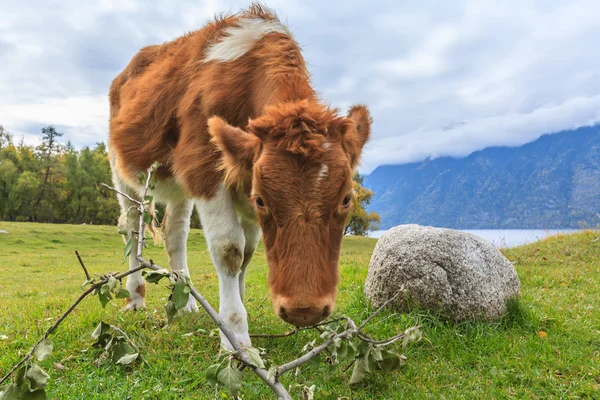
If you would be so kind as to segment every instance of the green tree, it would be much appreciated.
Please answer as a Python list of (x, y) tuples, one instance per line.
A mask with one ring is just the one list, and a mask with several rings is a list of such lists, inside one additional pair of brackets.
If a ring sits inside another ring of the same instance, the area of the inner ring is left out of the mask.
[(365, 177), (356, 172), (353, 178), (353, 187), (355, 195), (355, 205), (349, 217), (344, 233), (354, 235), (366, 236), (369, 231), (378, 229), (378, 225), (380, 222), (380, 216), (374, 212), (368, 213), (367, 208), (374, 194), (372, 191), (362, 186), (364, 178)]
[(54, 220), (54, 216), (51, 204), (58, 196), (57, 188), (53, 181), (57, 178), (56, 176), (59, 164), (56, 156), (61, 151), (62, 147), (56, 140), (64, 134), (56, 131), (54, 127), (50, 125), (42, 128), (42, 143), (38, 148), (43, 170), (42, 172), (43, 176), (38, 192), (37, 199), (34, 206), (32, 218), (34, 221), (45, 220), (52, 222)]
[(12, 135), (7, 131), (5, 129), (1, 124), (0, 126), (0, 150), (10, 145), (12, 145)]

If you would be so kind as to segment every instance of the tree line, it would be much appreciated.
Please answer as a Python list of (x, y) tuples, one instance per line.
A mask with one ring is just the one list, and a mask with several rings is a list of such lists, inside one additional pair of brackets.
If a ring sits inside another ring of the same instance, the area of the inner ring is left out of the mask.
[(62, 133), (56, 131), (52, 125), (42, 128), (42, 143), (38, 146), (25, 145), (22, 139), (18, 144), (14, 143), (13, 136), (0, 125), (0, 219), (8, 221), (24, 221), (58, 223), (66, 223), (115, 224), (120, 213), (119, 206), (114, 195), (100, 188), (101, 182), (111, 183), (111, 174), (106, 145), (98, 142), (94, 147), (85, 147), (77, 151), (69, 141), (64, 145), (59, 142)]
[[(13, 136), (0, 125), (0, 220), (9, 221), (28, 221), (32, 222), (115, 225), (121, 212), (115, 195), (101, 186), (101, 182), (112, 183), (109, 159), (106, 145), (101, 142), (92, 147), (86, 146), (78, 151), (68, 140), (66, 144), (59, 142), (62, 135), (52, 126), (42, 127), (42, 143), (38, 146), (26, 145), (22, 139), (19, 143), (15, 143)], [(356, 173), (354, 178), (355, 200), (356, 206), (349, 219), (345, 233), (357, 235), (365, 235), (379, 223), (379, 216), (374, 213), (367, 213), (366, 208), (374, 193), (362, 187), (362, 177)], [(195, 209), (192, 221), (192, 228), (200, 228), (199, 221)], [(157, 205), (158, 215), (162, 214), (163, 208)]]

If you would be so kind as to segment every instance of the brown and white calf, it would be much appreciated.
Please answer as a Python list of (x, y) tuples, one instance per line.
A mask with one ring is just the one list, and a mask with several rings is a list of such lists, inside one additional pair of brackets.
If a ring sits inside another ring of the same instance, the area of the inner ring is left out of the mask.
[[(220, 296), (220, 314), (242, 343), (249, 344), (247, 316), (243, 303), (245, 274), (262, 232), (269, 268), (269, 282), (274, 310), (283, 320), (298, 326), (312, 325), (330, 315), (335, 305), (339, 255), (344, 226), (353, 201), (352, 172), (369, 137), (371, 120), (368, 110), (362, 105), (352, 107), (346, 117), (321, 102), (310, 85), (308, 72), (299, 47), (286, 27), (269, 10), (254, 5), (239, 14), (220, 18), (201, 29), (164, 44), (143, 48), (113, 82), (110, 91), (110, 135), (109, 144), (114, 183), (119, 190), (138, 197), (142, 190), (137, 176), (157, 160), (161, 165), (157, 172), (158, 182), (152, 194), (156, 201), (166, 203), (165, 242), (171, 269), (187, 271), (186, 244), (193, 205), (197, 207), (210, 253), (219, 278)], [(145, 306), (144, 278), (138, 273), (128, 277), (127, 288), (131, 294), (126, 307), (136, 310)], [(136, 229), (137, 215), (132, 211), (124, 217), (126, 233)], [(197, 311), (195, 300), (190, 298), (186, 310)], [(131, 204), (120, 198), (122, 210), (125, 214)], [(133, 251), (129, 268), (138, 266)]]

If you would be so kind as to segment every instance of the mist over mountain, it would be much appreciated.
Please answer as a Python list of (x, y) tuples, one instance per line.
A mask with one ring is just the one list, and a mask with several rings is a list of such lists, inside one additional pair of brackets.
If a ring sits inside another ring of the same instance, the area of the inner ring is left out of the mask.
[(582, 224), (595, 226), (600, 222), (597, 216), (600, 211), (600, 125), (544, 135), (534, 141), (519, 147), (489, 147), (463, 158), (442, 157), (409, 164), (380, 166), (364, 178), (364, 185), (376, 193), (368, 209), (381, 215), (381, 230), (400, 224), (411, 223), (461, 229), (531, 229), (580, 228)]

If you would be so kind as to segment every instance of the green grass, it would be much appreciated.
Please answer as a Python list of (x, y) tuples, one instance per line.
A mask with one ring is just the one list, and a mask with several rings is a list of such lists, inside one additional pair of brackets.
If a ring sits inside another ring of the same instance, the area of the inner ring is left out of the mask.
[[(593, 241), (599, 234), (589, 232), (558, 236), (530, 245), (503, 251), (514, 262), (522, 283), (522, 298), (504, 319), (495, 323), (450, 323), (428, 313), (415, 311), (406, 315), (385, 311), (368, 326), (368, 333), (377, 338), (389, 336), (415, 324), (423, 324), (425, 339), (407, 349), (408, 364), (396, 372), (372, 376), (354, 388), (348, 385), (351, 370), (325, 379), (326, 366), (304, 370), (300, 377), (286, 376), (281, 380), (287, 385), (293, 382), (317, 385), (316, 399), (335, 399), (343, 395), (353, 399), (430, 398), (600, 398), (600, 240)], [(205, 381), (204, 370), (213, 363), (220, 347), (218, 336), (184, 335), (200, 328), (210, 330), (214, 326), (206, 314), (187, 315), (168, 326), (162, 307), (169, 293), (163, 284), (148, 286), (147, 312), (123, 313), (121, 301), (111, 301), (103, 311), (97, 298), (89, 298), (65, 321), (52, 337), (56, 350), (40, 364), (51, 374), (48, 389), (49, 397), (59, 399), (169, 399), (226, 397), (224, 391), (216, 391)], [(0, 341), (0, 376), (7, 372), (53, 322), (80, 294), (84, 277), (73, 251), (78, 249), (91, 273), (125, 270), (121, 260), (124, 246), (114, 227), (0, 223), (0, 228), (11, 232), (0, 236), (0, 337), (9, 337)], [(341, 258), (341, 281), (337, 312), (347, 314), (359, 322), (372, 312), (363, 294), (363, 285), (375, 239), (345, 238)], [(273, 314), (268, 300), (262, 303), (268, 292), (264, 252), (261, 246), (250, 266), (247, 282), (247, 306), (251, 333), (283, 333), (289, 328)], [(144, 361), (133, 366), (95, 365), (97, 350), (92, 348), (90, 334), (101, 319), (125, 330), (139, 346)], [(218, 283), (200, 230), (190, 234), (189, 261), (193, 282), (214, 306), (218, 307)], [(279, 364), (297, 357), (304, 344), (318, 335), (307, 330), (296, 336), (280, 339), (254, 339), (254, 346), (266, 348), (270, 362)], [(247, 373), (241, 395), (244, 399), (273, 398), (270, 391), (252, 374)], [(166, 256), (162, 248), (152, 247), (144, 254), (166, 268)], [(53, 363), (61, 363), (66, 369), (57, 369)]]

